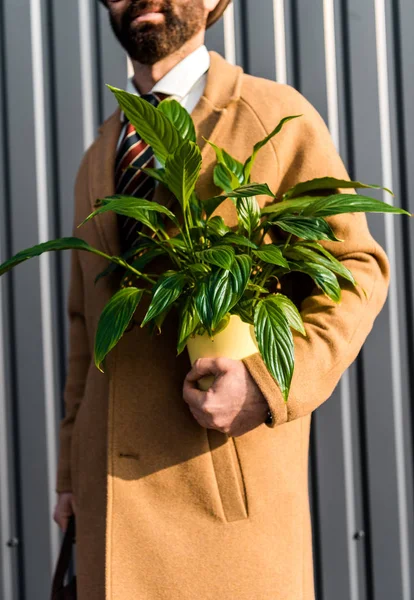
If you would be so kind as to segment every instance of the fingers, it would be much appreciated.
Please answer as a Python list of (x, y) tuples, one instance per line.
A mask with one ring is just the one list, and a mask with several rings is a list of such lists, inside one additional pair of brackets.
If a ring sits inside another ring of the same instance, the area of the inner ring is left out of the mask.
[(192, 382), (196, 381), (202, 377), (208, 375), (219, 375), (227, 370), (227, 363), (226, 359), (220, 358), (198, 358), (194, 363), (190, 371), (186, 377), (186, 381)]
[(205, 400), (206, 392), (199, 390), (195, 382), (188, 380), (188, 375), (184, 381), (183, 390), (183, 397), (186, 402), (194, 406), (201, 406)]
[(75, 506), (74, 495), (71, 493), (60, 493), (54, 511), (53, 518), (64, 533), (67, 528), (70, 516), (75, 513)]

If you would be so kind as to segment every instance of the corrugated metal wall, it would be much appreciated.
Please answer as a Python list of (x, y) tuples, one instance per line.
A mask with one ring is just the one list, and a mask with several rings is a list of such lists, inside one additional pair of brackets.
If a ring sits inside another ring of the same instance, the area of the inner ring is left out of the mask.
[[(392, 265), (392, 283), (388, 300), (357, 360), (343, 377), (332, 398), (313, 414), (310, 474), (314, 533), (316, 591), (318, 600), (410, 600), (414, 599), (413, 446), (414, 230), (407, 217), (368, 215), (371, 231), (387, 252)], [(253, 74), (288, 83), (299, 89), (322, 113), (352, 177), (392, 187), (399, 205), (414, 213), (414, 117), (412, 111), (414, 96), (414, 4), (409, 0), (235, 0), (224, 16), (207, 34), (206, 44)], [(106, 12), (95, 0), (56, 2), (49, 0), (0, 0), (0, 260), (40, 241), (71, 234), (74, 178), (83, 152), (96, 135), (97, 127), (115, 108), (114, 100), (104, 83), (125, 87), (127, 63), (110, 30)], [(0, 281), (0, 600), (35, 600), (48, 597), (51, 571), (61, 537), (51, 519), (54, 502), (57, 424), (62, 414), (61, 392), (64, 383), (67, 342), (66, 304), (69, 256), (44, 255), (40, 260), (28, 262)]]

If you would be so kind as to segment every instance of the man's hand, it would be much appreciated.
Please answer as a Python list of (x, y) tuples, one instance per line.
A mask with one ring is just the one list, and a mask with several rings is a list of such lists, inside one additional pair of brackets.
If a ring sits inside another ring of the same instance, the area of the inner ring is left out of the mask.
[(54, 521), (59, 525), (63, 532), (65, 532), (67, 528), (70, 516), (75, 513), (75, 504), (74, 497), (73, 493), (68, 492), (58, 493), (58, 497), (53, 516)]
[[(219, 430), (233, 437), (239, 436), (253, 429), (265, 421), (267, 414), (268, 406), (267, 402), (242, 361), (223, 358), (201, 358), (196, 361), (184, 381), (183, 394), (184, 399), (188, 404), (191, 412), (201, 426)], [(207, 391), (198, 390), (197, 380), (207, 375), (215, 375), (215, 381)]]

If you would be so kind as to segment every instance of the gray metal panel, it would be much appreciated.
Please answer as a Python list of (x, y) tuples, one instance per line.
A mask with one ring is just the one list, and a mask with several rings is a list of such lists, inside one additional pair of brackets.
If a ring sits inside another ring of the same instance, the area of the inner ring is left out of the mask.
[[(17, 487), (18, 465), (15, 454), (16, 439), (14, 403), (12, 338), (11, 317), (12, 304), (11, 291), (11, 279), (5, 277), (0, 283), (0, 474), (1, 478), (0, 497), (0, 600), (16, 598), (19, 591), (19, 566), (21, 559), (20, 533), (18, 523), (17, 500), (20, 492)], [(9, 193), (7, 149), (9, 136), (6, 117), (7, 108), (5, 93), (6, 79), (4, 55), (3, 7), (0, 3), (0, 196), (0, 259), (1, 263), (9, 254), (10, 240), (8, 233), (9, 211), (7, 200)]]
[[(357, 360), (348, 370), (330, 399), (312, 415), (310, 473), (310, 495), (313, 525), (316, 596), (318, 600), (409, 600), (413, 597), (414, 535), (413, 512), (413, 478), (414, 316), (414, 240), (412, 223), (408, 218), (368, 215), (369, 229), (391, 258), (392, 274), (390, 295)], [(414, 6), (411, 0), (249, 0), (233, 0), (234, 21), (218, 21), (206, 34), (206, 45), (222, 54), (234, 48), (236, 63), (252, 74), (282, 81), (284, 77), (310, 100), (328, 123), (351, 177), (392, 185), (398, 203), (414, 213), (414, 173), (410, 161), (414, 153), (414, 120), (412, 113), (414, 94)], [(74, 179), (83, 154), (97, 133), (98, 126), (117, 106), (105, 83), (125, 88), (128, 62), (111, 32), (106, 10), (94, 0), (57, 3), (46, 0), (3, 0), (0, 6), (1, 51), (0, 96), (0, 259), (39, 241), (39, 229), (53, 237), (72, 234)], [(29, 600), (48, 596), (57, 532), (50, 513), (56, 420), (62, 415), (62, 392), (66, 367), (69, 253), (22, 265), (1, 281), (0, 358), (0, 431), (8, 430), (0, 443), (2, 491), (0, 495), (0, 600)], [(334, 17), (333, 48), (327, 40), (330, 15)], [(20, 546), (11, 549), (4, 544), (12, 536), (20, 537)], [(353, 537), (358, 530), (366, 534), (358, 540)], [(50, 404), (55, 397), (55, 415)]]

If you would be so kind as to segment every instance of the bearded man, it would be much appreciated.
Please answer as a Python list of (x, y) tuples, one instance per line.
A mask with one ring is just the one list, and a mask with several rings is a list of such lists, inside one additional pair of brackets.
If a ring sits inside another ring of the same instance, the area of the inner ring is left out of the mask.
[[(159, 337), (139, 326), (147, 306), (140, 305), (129, 328), (107, 359), (105, 375), (98, 371), (93, 360), (94, 337), (101, 310), (120, 285), (119, 273), (93, 281), (108, 264), (95, 254), (73, 251), (69, 303), (70, 331), (70, 357), (65, 392), (66, 415), (61, 425), (55, 520), (65, 529), (68, 515), (75, 510), (78, 599), (87, 600), (314, 600), (311, 525), (308, 491), (308, 456), (311, 413), (331, 395), (341, 376), (356, 357), (386, 299), (389, 282), (389, 262), (383, 249), (370, 234), (364, 213), (352, 213), (327, 219), (341, 243), (325, 242), (325, 246), (352, 272), (360, 287), (343, 284), (341, 305), (335, 305), (317, 288), (297, 273), (281, 282), (281, 289), (300, 308), (308, 336), (294, 333), (295, 369), (287, 404), (258, 352), (240, 361), (225, 359), (199, 359), (192, 368), (186, 352), (176, 356), (177, 323), (169, 316)], [(292, 87), (249, 75), (204, 46), (205, 30), (221, 16), (229, 0), (105, 0), (114, 33), (132, 61), (134, 73), (126, 88), (156, 105), (163, 97), (174, 96), (192, 115), (204, 162), (196, 190), (202, 200), (220, 193), (213, 180), (214, 150), (203, 138), (213, 141), (242, 162), (251, 154), (254, 144), (269, 134), (284, 116), (303, 115), (291, 122), (262, 149), (252, 171), (252, 182), (267, 182), (279, 197), (295, 183), (327, 175), (349, 179), (322, 118), (309, 102)], [(131, 222), (108, 212), (76, 228), (93, 210), (96, 200), (117, 193), (132, 195), (171, 205), (171, 193), (139, 169), (156, 164), (151, 148), (140, 139), (119, 108), (100, 126), (99, 135), (82, 159), (75, 186), (74, 233), (109, 254), (118, 254), (130, 245)], [(235, 209), (229, 198), (216, 210), (230, 227), (236, 224)], [(216, 379), (208, 393), (197, 390), (197, 379), (211, 373)], [(262, 207), (267, 198), (257, 197)]]

